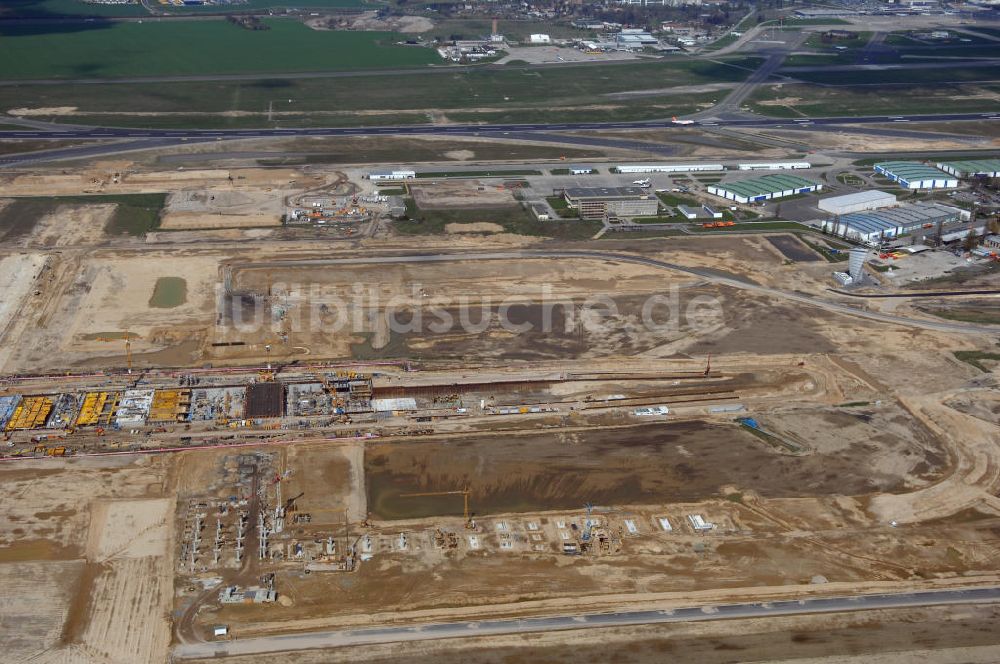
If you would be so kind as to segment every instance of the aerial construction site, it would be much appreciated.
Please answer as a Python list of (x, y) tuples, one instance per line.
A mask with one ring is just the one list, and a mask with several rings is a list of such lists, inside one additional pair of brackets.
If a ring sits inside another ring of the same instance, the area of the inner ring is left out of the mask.
[[(263, 661), (338, 662), (578, 661), (581, 646), (622, 662), (691, 661), (841, 661), (846, 652), (904, 662), (920, 648), (983, 662), (996, 651), (1000, 454), (995, 260), (863, 246), (804, 223), (756, 222), (760, 204), (727, 205), (715, 221), (663, 220), (676, 213), (660, 209), (650, 225), (683, 224), (684, 231), (635, 230), (642, 223), (532, 218), (533, 199), (571, 216), (558, 192), (573, 187), (647, 190), (666, 206), (715, 215), (705, 179), (662, 166), (642, 181), (612, 165), (648, 157), (621, 146), (579, 157), (597, 165), (574, 177), (560, 153), (457, 167), (441, 158), (381, 176), (377, 164), (262, 166), (256, 158), (192, 147), (170, 151), (167, 168), (156, 151), (83, 164), (23, 166), (0, 173), (0, 496), (0, 580), (6, 588), (0, 621), (8, 661), (57, 662)], [(488, 140), (405, 139), (407, 150), (491, 150)], [(843, 158), (812, 155), (809, 177), (844, 184)], [(728, 164), (733, 152), (701, 144), (695, 156)], [(853, 287), (830, 275), (848, 271), (847, 254), (862, 267)], [(801, 194), (786, 209), (816, 204)]]

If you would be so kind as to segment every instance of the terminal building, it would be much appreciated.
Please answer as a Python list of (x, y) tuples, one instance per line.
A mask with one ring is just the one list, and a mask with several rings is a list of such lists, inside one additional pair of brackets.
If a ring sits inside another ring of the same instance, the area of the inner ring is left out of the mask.
[(774, 174), (728, 183), (707, 186), (708, 193), (740, 203), (760, 202), (794, 195), (814, 192), (822, 189), (822, 184), (808, 180), (799, 176)]
[(710, 172), (721, 172), (726, 170), (724, 164), (626, 164), (616, 166), (615, 170), (619, 173), (626, 174), (667, 173)]
[(367, 178), (373, 181), (398, 181), (412, 179), (416, 178), (416, 173), (412, 170), (393, 170), (389, 171), (378, 171), (369, 173)]
[(936, 163), (936, 167), (942, 171), (949, 174), (962, 179), (973, 177), (984, 177), (995, 178), (1000, 177), (1000, 158), (993, 158), (993, 159), (953, 161)]
[(818, 208), (823, 211), (835, 215), (840, 215), (895, 206), (898, 198), (893, 194), (877, 190), (868, 190), (850, 194), (825, 198), (819, 201)]
[(890, 161), (875, 164), (873, 168), (874, 172), (884, 176), (903, 187), (909, 189), (922, 189), (953, 188), (958, 186), (958, 179), (938, 169), (918, 162)]
[(586, 220), (603, 219), (607, 216), (623, 217), (656, 216), (659, 206), (658, 199), (639, 187), (588, 187), (584, 188), (566, 188), (563, 193), (568, 206), (578, 210), (581, 218)]
[(970, 219), (970, 212), (961, 209), (936, 203), (921, 202), (880, 210), (849, 213), (823, 222), (823, 230), (834, 235), (875, 245), (882, 240), (892, 239), (924, 229), (933, 230), (939, 225)]
[(738, 163), (738, 170), (750, 171), (757, 170), (793, 170), (810, 169), (812, 166), (810, 162), (800, 161), (795, 162), (770, 162)]

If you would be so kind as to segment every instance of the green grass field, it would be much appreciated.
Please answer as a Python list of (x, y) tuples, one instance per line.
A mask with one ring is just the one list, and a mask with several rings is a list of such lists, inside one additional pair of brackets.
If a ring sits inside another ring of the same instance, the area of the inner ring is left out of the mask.
[[(150, 12), (139, 3), (122, 5), (106, 5), (83, 2), (82, 0), (6, 0), (0, 6), (0, 17), (41, 18), (64, 17), (135, 17), (150, 16)], [(163, 5), (153, 0), (152, 5), (159, 11), (164, 11), (174, 14), (183, 14), (194, 15), (212, 13), (234, 13), (272, 8), (276, 9), (291, 8), (359, 8), (368, 7), (375, 8), (385, 4), (374, 0), (248, 0), (237, 4), (190, 6), (175, 7)]]
[(105, 228), (105, 232), (111, 235), (125, 235), (140, 236), (159, 227), (161, 212), (165, 204), (166, 194), (152, 194), (90, 195), (42, 197), (21, 197), (14, 199), (0, 211), (0, 239), (7, 240), (28, 234), (39, 219), (54, 212), (60, 205), (115, 204), (116, 208)]
[(579, 218), (579, 211), (570, 207), (563, 196), (553, 196), (549, 197), (546, 197), (546, 200), (560, 218)]
[[(611, 103), (598, 97), (604, 93), (674, 85), (743, 80), (759, 59), (738, 58), (722, 63), (676, 60), (534, 69), (499, 68), (415, 70), (408, 74), (372, 75), (360, 74), (328, 79), (264, 79), (249, 81), (179, 81), (164, 85), (148, 83), (0, 86), (0, 108), (76, 106), (81, 116), (51, 117), (53, 121), (114, 126), (185, 127), (232, 127), (271, 126), (265, 115), (272, 101), (276, 112), (296, 113), (290, 118), (275, 117), (281, 126), (336, 126), (394, 124), (392, 117), (355, 113), (367, 110), (410, 112), (413, 125), (428, 120), (425, 109), (468, 109), (479, 105), (495, 109), (512, 108), (513, 117), (541, 116), (555, 120), (560, 114), (595, 121), (597, 114), (578, 107), (599, 101), (626, 114), (667, 117), (691, 110), (713, 98), (712, 93)], [(466, 110), (448, 114), (455, 120), (487, 121), (506, 115), (502, 110), (483, 116)], [(256, 113), (256, 117), (220, 115), (227, 112)], [(309, 116), (316, 111), (334, 111), (341, 115)], [(618, 120), (613, 108), (603, 114)]]
[(106, 5), (85, 3), (80, 0), (6, 0), (0, 4), (0, 18), (50, 18), (59, 16), (66, 17), (125, 17), (148, 16), (149, 12), (140, 4), (118, 5)]
[(394, 46), (403, 36), (384, 32), (335, 32), (315, 31), (293, 20), (268, 20), (269, 30), (251, 31), (221, 20), (126, 23), (98, 23), (77, 31), (41, 32), (44, 28), (31, 24), (5, 27), (3, 77), (9, 79), (100, 77), (105, 78), (143, 76), (287, 72), (412, 67), (442, 62), (436, 52), (428, 48)]
[(953, 351), (955, 358), (970, 365), (988, 374), (991, 369), (982, 363), (984, 360), (989, 361), (1000, 361), (1000, 353), (987, 352), (983, 351)]
[(157, 7), (173, 14), (186, 14), (193, 15), (222, 12), (233, 13), (245, 11), (268, 9), (301, 8), (305, 9), (314, 8), (361, 8), (365, 7), (375, 9), (385, 4), (376, 0), (247, 0), (239, 4), (223, 5), (211, 5), (176, 7), (163, 7), (157, 3)]
[[(779, 89), (769, 86), (759, 88), (747, 103), (754, 112), (770, 117), (789, 118), (857, 115), (980, 112), (996, 110), (995, 96), (1000, 90), (1000, 84), (992, 83), (985, 85), (947, 85), (900, 87), (885, 89), (877, 87), (835, 87), (827, 88), (805, 85), (784, 85)], [(791, 98), (796, 100), (790, 105), (760, 103)]]
[(974, 81), (1000, 81), (1000, 66), (974, 67), (963, 68), (957, 63), (955, 67), (935, 69), (873, 71), (869, 70), (853, 71), (837, 71), (795, 72), (795, 78), (805, 82), (836, 86), (865, 85), (927, 85), (935, 83), (960, 83)]

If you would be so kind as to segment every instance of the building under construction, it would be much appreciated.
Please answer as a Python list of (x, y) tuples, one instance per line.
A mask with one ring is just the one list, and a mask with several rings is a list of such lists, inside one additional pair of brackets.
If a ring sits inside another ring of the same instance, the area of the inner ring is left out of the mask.
[(245, 415), (248, 419), (275, 418), (284, 416), (285, 396), (284, 384), (276, 381), (254, 383), (247, 387), (245, 410)]
[(53, 407), (53, 398), (46, 396), (28, 396), (23, 398), (13, 411), (5, 427), (7, 431), (35, 429), (43, 427), (47, 421)]

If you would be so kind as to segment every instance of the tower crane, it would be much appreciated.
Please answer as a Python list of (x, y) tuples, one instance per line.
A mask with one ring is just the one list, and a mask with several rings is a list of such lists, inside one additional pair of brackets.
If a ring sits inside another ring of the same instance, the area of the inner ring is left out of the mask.
[(446, 496), (449, 495), (462, 495), (464, 508), (463, 511), (463, 516), (466, 528), (472, 529), (476, 526), (471, 517), (469, 503), (470, 490), (467, 486), (464, 490), (458, 490), (434, 492), (425, 492), (402, 494), (399, 496), (404, 498), (415, 497)]

